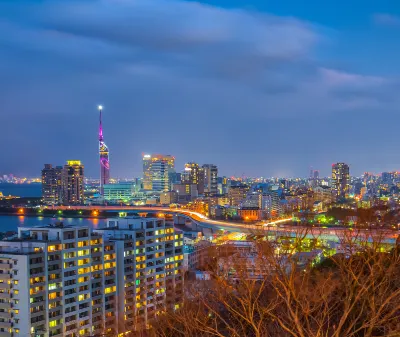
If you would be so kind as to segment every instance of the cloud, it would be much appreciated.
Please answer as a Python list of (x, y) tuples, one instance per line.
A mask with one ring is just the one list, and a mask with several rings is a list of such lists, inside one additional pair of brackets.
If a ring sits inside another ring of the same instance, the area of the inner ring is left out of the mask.
[[(119, 160), (121, 167), (141, 165), (129, 155), (146, 151), (174, 153), (189, 160), (219, 161), (226, 155), (226, 169), (237, 166), (235, 158), (262, 153), (266, 152), (271, 158), (301, 160), (289, 138), (301, 131), (306, 137), (302, 146), (307, 147), (318, 127), (312, 121), (333, 118), (333, 124), (344, 114), (358, 116), (368, 111), (391, 111), (400, 104), (398, 97), (398, 81), (375, 75), (355, 73), (350, 69), (336, 69), (318, 58), (325, 36), (319, 27), (299, 19), (237, 9), (228, 9), (192, 2), (173, 0), (118, 0), (24, 1), (0, 3), (0, 91), (0, 113), (14, 117), (15, 122), (0, 133), (0, 142), (13, 141), (3, 155), (8, 158), (31, 147), (43, 150), (35, 158), (39, 168), (50, 153), (56, 157), (50, 161), (61, 164), (67, 155), (73, 158), (90, 158), (89, 162), (96, 163), (96, 104), (105, 104), (105, 134), (113, 153), (113, 163)], [(17, 150), (14, 130), (18, 127), (17, 120), (29, 120), (32, 127), (24, 129), (25, 142), (20, 137)], [(202, 142), (191, 142), (190, 148), (182, 139), (190, 139), (201, 136)], [(44, 137), (49, 129), (57, 131), (50, 141)], [(88, 164), (88, 173), (99, 171)], [(130, 176), (130, 172), (121, 169), (121, 175)], [(265, 143), (256, 141), (261, 136)], [(283, 158), (279, 156), (283, 153), (289, 153)]]
[(400, 27), (400, 17), (398, 16), (386, 13), (375, 13), (373, 16), (373, 20), (375, 23), (376, 24), (384, 26), (391, 26)]

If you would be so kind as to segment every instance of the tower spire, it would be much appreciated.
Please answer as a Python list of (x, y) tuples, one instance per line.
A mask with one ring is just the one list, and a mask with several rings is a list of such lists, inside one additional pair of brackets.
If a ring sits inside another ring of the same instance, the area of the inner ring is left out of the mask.
[(101, 196), (104, 196), (104, 192), (103, 187), (104, 185), (109, 183), (110, 171), (109, 173), (110, 168), (109, 157), (109, 151), (107, 146), (104, 141), (102, 123), (102, 114), (103, 106), (99, 105), (98, 107), (99, 113), (99, 150), (100, 172), (100, 192)]
[(103, 137), (102, 120), (102, 114), (103, 106), (101, 105), (98, 106), (99, 114), (99, 141), (103, 141)]

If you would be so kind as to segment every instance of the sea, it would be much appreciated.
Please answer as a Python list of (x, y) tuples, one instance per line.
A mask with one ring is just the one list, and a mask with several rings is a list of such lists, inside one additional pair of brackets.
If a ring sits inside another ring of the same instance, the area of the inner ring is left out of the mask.
[(4, 196), (13, 195), (11, 196), (26, 197), (41, 197), (41, 192), (42, 184), (40, 183), (20, 184), (0, 183), (0, 192), (2, 192)]
[[(57, 218), (34, 216), (20, 216), (0, 215), (0, 232), (17, 231), (18, 227), (29, 227), (46, 225), (58, 222), (62, 222), (66, 225), (74, 225), (78, 226), (87, 225), (93, 228), (102, 227), (106, 224), (106, 219), (64, 218)], [(4, 196), (12, 195), (22, 197), (41, 197), (41, 183), (32, 183), (30, 184), (0, 184), (0, 190)]]

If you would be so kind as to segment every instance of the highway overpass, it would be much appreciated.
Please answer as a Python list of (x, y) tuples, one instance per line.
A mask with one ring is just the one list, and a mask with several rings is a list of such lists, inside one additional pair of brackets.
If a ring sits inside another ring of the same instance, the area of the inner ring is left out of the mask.
[[(325, 239), (336, 241), (349, 234), (349, 229), (337, 227), (333, 228), (319, 227), (318, 226), (310, 227), (290, 225), (292, 218), (285, 218), (272, 221), (267, 221), (256, 225), (252, 224), (240, 223), (225, 221), (213, 220), (208, 218), (202, 214), (197, 212), (177, 208), (146, 206), (56, 206), (47, 208), (58, 210), (86, 210), (130, 212), (153, 214), (159, 215), (166, 214), (171, 214), (178, 218), (185, 218), (190, 219), (194, 226), (194, 228), (199, 230), (204, 229), (207, 231), (214, 232), (221, 230), (236, 232), (284, 236), (293, 236), (306, 233), (308, 237), (321, 237)], [(380, 238), (384, 237), (386, 242), (391, 243), (395, 243), (397, 238), (399, 237), (400, 231), (396, 230), (379, 229), (375, 230), (362, 229), (353, 231), (353, 236), (360, 235), (370, 239), (375, 236)]]

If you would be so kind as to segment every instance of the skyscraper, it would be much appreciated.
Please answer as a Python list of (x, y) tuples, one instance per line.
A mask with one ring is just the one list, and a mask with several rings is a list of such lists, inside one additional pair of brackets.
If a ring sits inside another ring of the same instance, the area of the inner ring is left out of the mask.
[(103, 107), (101, 105), (98, 107), (99, 111), (99, 148), (100, 170), (100, 193), (103, 197), (104, 192), (103, 187), (104, 185), (109, 183), (110, 171), (109, 155), (109, 151), (107, 146), (104, 141), (102, 123), (102, 111)]
[(143, 187), (145, 190), (162, 191), (167, 191), (171, 188), (169, 179), (171, 174), (174, 170), (175, 163), (175, 159), (172, 155), (152, 154), (154, 155), (147, 154), (143, 154)]
[(204, 175), (204, 192), (212, 196), (218, 194), (218, 169), (216, 165), (210, 164), (205, 164), (203, 165)]
[(350, 183), (349, 167), (347, 164), (343, 163), (337, 163), (332, 165), (332, 188), (337, 199), (338, 198), (345, 198), (347, 193), (349, 193)]
[(79, 160), (69, 160), (62, 170), (62, 180), (63, 200), (63, 204), (68, 205), (75, 205), (84, 203), (84, 167)]
[(56, 205), (62, 202), (62, 181), (61, 177), (62, 171), (62, 167), (60, 166), (53, 167), (51, 164), (46, 164), (42, 172), (42, 195), (44, 203), (48, 205)]
[(197, 185), (198, 194), (200, 195), (204, 194), (204, 172), (203, 168), (200, 167), (198, 163), (190, 162), (185, 164), (184, 171), (181, 177), (182, 183), (191, 184), (193, 184)]

